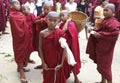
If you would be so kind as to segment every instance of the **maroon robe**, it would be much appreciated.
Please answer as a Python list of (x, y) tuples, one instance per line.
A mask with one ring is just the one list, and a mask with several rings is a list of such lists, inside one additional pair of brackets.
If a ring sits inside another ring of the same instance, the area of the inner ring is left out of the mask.
[(28, 0), (19, 0), (19, 1), (21, 5), (26, 3)]
[(116, 8), (115, 12), (115, 16), (118, 20), (120, 23), (120, 0), (109, 0), (109, 2), (114, 4)]
[(5, 8), (2, 0), (0, 0), (0, 31), (4, 32), (5, 31), (6, 23), (5, 12)]
[[(48, 68), (54, 68), (61, 63), (62, 58), (63, 50), (60, 45), (59, 43), (59, 39), (60, 37), (64, 37), (65, 33), (59, 29), (54, 29), (56, 30), (44, 38), (42, 43), (43, 55), (46, 65), (47, 63)], [(55, 76), (56, 77), (56, 81), (55, 83), (66, 83), (66, 80), (64, 71), (64, 67), (61, 68), (61, 69), (57, 71), (53, 70), (43, 70), (43, 83), (54, 83), (55, 80)], [(55, 74), (56, 72), (56, 75)]]
[(29, 47), (30, 45), (29, 41), (30, 41), (29, 37), (29, 33), (28, 28), (25, 17), (21, 12), (14, 10), (16, 9), (11, 9), (9, 17), (10, 21), (12, 35), (13, 41), (13, 48), (15, 59), (16, 62), (18, 66), (24, 66), (22, 65), (26, 66), (27, 64), (28, 58), (29, 60), (30, 51)]
[(60, 4), (61, 2), (62, 10), (66, 9), (65, 8), (66, 0), (59, 0)]
[(36, 27), (35, 26), (33, 23), (34, 19), (35, 19), (35, 15), (31, 13), (26, 16), (24, 17), (26, 17), (26, 21), (29, 27), (27, 28), (29, 28), (30, 40), (30, 51), (33, 52), (34, 50), (34, 45), (33, 41), (34, 37), (33, 39), (34, 36), (34, 32)]
[[(78, 34), (76, 28), (76, 26), (74, 22), (70, 21), (69, 23), (68, 21), (68, 30), (66, 32), (66, 36), (68, 45), (72, 52), (74, 56), (75, 60), (77, 63), (74, 67), (75, 67), (75, 72), (77, 75), (80, 71), (81, 66), (80, 57), (80, 50), (79, 45)], [(60, 29), (63, 29), (65, 23), (63, 23), (60, 25)]]
[(45, 30), (47, 26), (46, 19), (47, 14), (41, 13), (43, 14), (41, 14), (34, 20), (38, 20), (38, 22), (36, 24), (36, 30), (35, 34), (36, 36), (34, 40), (35, 46), (35, 50), (38, 51), (38, 46), (39, 40), (39, 36), (40, 30), (41, 32), (44, 28)]
[(101, 27), (97, 30), (95, 31), (99, 33), (103, 36), (99, 38), (96, 38), (92, 35), (90, 35), (87, 46), (86, 53), (87, 53), (91, 56), (89, 56), (97, 65), (97, 69), (99, 72), (100, 73), (108, 80), (112, 80), (112, 76), (111, 67), (113, 57), (114, 47), (119, 34), (120, 23), (113, 17), (109, 18), (104, 19), (102, 23), (101, 22)]

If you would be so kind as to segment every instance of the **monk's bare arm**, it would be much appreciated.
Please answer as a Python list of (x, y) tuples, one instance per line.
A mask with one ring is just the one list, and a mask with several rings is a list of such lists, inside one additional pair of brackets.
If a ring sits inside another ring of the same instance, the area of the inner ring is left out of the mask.
[(38, 52), (40, 59), (41, 57), (42, 63), (46, 62), (44, 60), (42, 49), (42, 42), (43, 36), (43, 32), (40, 32), (39, 35), (39, 39)]

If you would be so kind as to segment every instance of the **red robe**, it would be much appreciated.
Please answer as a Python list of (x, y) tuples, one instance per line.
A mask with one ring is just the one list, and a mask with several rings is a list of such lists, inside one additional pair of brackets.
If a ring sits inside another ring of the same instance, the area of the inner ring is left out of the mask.
[(38, 20), (40, 21), (36, 23), (36, 29), (35, 36), (36, 36), (34, 40), (35, 46), (35, 50), (37, 51), (38, 50), (39, 36), (40, 30), (41, 32), (44, 28), (45, 30), (47, 26), (46, 19), (47, 14), (41, 13), (43, 14), (41, 14), (34, 20)]
[(26, 3), (28, 0), (19, 0), (19, 1), (21, 5)]
[(28, 15), (24, 17), (26, 17), (26, 21), (29, 27), (30, 40), (30, 51), (33, 52), (34, 50), (34, 46), (33, 42), (34, 36), (34, 32), (36, 27), (35, 26), (33, 23), (34, 19), (35, 19), (35, 15), (31, 13)]
[[(60, 45), (59, 43), (59, 39), (60, 37), (64, 37), (65, 33), (64, 35), (64, 32), (59, 29), (56, 29), (56, 30), (47, 36), (43, 39), (42, 47), (43, 51), (43, 55), (46, 65), (47, 63), (48, 68), (54, 68), (59, 64), (61, 63), (63, 50)], [(66, 83), (66, 80), (64, 71), (64, 67), (63, 66), (60, 70), (56, 71), (56, 75), (55, 75), (55, 71), (53, 70), (43, 70), (43, 83), (54, 83), (55, 80), (55, 76), (56, 78), (56, 82), (55, 83)]]
[(115, 21), (117, 20), (113, 17), (107, 19), (106, 20), (105, 18), (101, 24), (101, 27), (97, 30), (95, 30), (103, 36), (100, 38), (96, 38), (91, 35), (90, 35), (87, 46), (86, 53), (87, 53), (91, 56), (89, 56), (97, 65), (97, 69), (99, 72), (100, 73), (108, 80), (112, 80), (112, 76), (111, 67), (113, 57), (114, 47), (119, 34), (120, 23), (117, 21)]
[(120, 0), (109, 0), (109, 2), (115, 4), (116, 9), (115, 12), (115, 16), (118, 20), (120, 23)]
[(29, 58), (30, 52), (29, 46), (30, 46), (29, 40), (30, 41), (29, 37), (29, 33), (27, 24), (25, 18), (25, 16), (20, 12), (13, 9), (11, 9), (9, 17), (10, 21), (12, 35), (13, 41), (13, 48), (14, 52), (15, 60), (18, 66), (23, 66), (24, 65), (25, 67)]
[[(80, 71), (81, 66), (80, 57), (80, 50), (79, 45), (78, 34), (76, 28), (76, 26), (74, 22), (70, 21), (68, 24), (68, 30), (66, 32), (66, 36), (68, 45), (72, 52), (74, 56), (75, 60), (77, 63), (75, 66), (75, 72), (77, 75)], [(60, 25), (60, 29), (63, 29), (63, 27), (65, 23), (63, 23)]]
[(5, 31), (6, 23), (5, 12), (5, 8), (2, 0), (0, 0), (0, 31), (4, 31), (3, 32)]
[(59, 0), (60, 4), (61, 2), (62, 10), (66, 9), (65, 8), (66, 0)]

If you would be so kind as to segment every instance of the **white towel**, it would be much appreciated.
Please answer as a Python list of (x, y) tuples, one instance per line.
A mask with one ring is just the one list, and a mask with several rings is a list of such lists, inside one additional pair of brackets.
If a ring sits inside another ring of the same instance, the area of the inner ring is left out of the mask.
[(74, 58), (73, 54), (68, 46), (67, 42), (66, 44), (66, 39), (62, 37), (59, 39), (59, 42), (62, 48), (65, 48), (67, 53), (67, 60), (69, 65), (73, 66), (77, 63), (76, 62)]

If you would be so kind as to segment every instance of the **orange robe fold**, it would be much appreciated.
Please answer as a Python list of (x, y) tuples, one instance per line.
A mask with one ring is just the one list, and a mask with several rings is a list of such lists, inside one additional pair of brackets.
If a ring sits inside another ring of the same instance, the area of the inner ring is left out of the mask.
[(26, 21), (26, 20), (23, 14), (20, 12), (13, 9), (11, 9), (9, 17), (10, 21), (12, 35), (13, 41), (13, 48), (14, 52), (15, 60), (18, 65), (24, 65), (25, 63), (25, 66), (27, 62), (30, 54), (30, 50), (29, 47), (30, 43), (29, 40), (30, 42), (29, 35), (28, 27)]
[(102, 23), (101, 24), (100, 28), (96, 30), (94, 30), (102, 35), (102, 37), (98, 38), (96, 38), (92, 35), (90, 35), (87, 46), (86, 50), (86, 54), (87, 53), (91, 56), (89, 56), (97, 65), (97, 69), (99, 72), (100, 73), (108, 80), (112, 80), (112, 76), (111, 67), (113, 57), (114, 47), (118, 37), (119, 33), (120, 23), (113, 17), (109, 18), (104, 19)]

